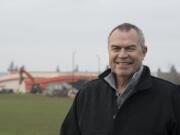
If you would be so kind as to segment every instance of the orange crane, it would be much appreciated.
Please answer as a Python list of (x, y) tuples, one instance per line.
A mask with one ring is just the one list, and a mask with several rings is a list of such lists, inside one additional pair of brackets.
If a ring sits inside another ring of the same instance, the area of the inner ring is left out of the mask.
[(97, 78), (96, 76), (84, 75), (64, 75), (52, 77), (46, 78), (43, 77), (39, 78), (35, 78), (28, 72), (23, 68), (25, 67), (21, 67), (19, 71), (20, 79), (19, 78), (20, 85), (24, 79), (25, 79), (23, 75), (25, 74), (27, 78), (25, 81), (26, 87), (27, 90), (31, 93), (41, 93), (45, 90), (46, 90), (49, 84), (57, 83), (61, 83), (60, 84), (65, 82), (68, 83), (73, 84), (77, 84), (75, 83), (81, 80), (91, 80)]
[(42, 88), (40, 84), (35, 80), (33, 76), (24, 69), (24, 67), (21, 67), (19, 73), (20, 78), (19, 81), (20, 85), (22, 83), (24, 79), (23, 74), (25, 74), (26, 75), (29, 80), (30, 78), (30, 80), (32, 84), (30, 89), (30, 93), (41, 93), (42, 92)]

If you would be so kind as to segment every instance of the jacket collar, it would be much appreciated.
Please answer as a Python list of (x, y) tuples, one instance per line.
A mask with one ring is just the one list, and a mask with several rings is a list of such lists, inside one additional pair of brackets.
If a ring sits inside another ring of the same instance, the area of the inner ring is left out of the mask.
[(150, 71), (149, 67), (145, 66), (144, 65), (144, 69), (138, 83), (136, 87), (137, 91), (140, 90), (144, 90), (148, 89), (152, 87), (152, 80)]
[[(151, 87), (152, 87), (152, 81), (151, 77), (150, 70), (147, 66), (144, 66), (141, 76), (137, 84), (135, 89), (138, 91), (141, 90), (145, 90)], [(106, 70), (101, 74), (99, 76), (100, 79), (104, 80), (104, 79), (107, 75), (111, 73), (111, 69), (108, 69)]]

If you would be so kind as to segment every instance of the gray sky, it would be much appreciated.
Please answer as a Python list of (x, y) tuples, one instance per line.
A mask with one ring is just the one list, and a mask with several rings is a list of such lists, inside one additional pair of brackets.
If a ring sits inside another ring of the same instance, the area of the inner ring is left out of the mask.
[(58, 64), (60, 68), (63, 71), (72, 69), (72, 53), (75, 52), (75, 64), (79, 66), (79, 70), (98, 71), (98, 56), (100, 56), (101, 70), (103, 70), (108, 63), (107, 44), (107, 37), (112, 28), (123, 22), (130, 22), (140, 27), (144, 32), (148, 49), (148, 53), (145, 59), (144, 63), (151, 67), (154, 72), (159, 66), (165, 71), (167, 71), (173, 63), (180, 73), (180, 14), (180, 0), (138, 0), (134, 1), (130, 0), (0, 0), (0, 58), (0, 72), (5, 71), (12, 60), (17, 66), (25, 65), (28, 70), (45, 70), (51, 71), (55, 70)]

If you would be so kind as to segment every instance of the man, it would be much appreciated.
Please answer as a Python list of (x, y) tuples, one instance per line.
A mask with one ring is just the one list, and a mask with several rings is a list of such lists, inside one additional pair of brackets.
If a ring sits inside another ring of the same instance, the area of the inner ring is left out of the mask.
[(77, 95), (72, 106), (61, 127), (60, 135), (180, 135), (180, 93), (177, 89), (177, 86), (169, 82), (151, 76), (149, 68), (141, 64), (147, 52), (147, 49), (142, 31), (136, 26), (128, 23), (124, 23), (113, 29), (108, 38), (108, 42), (109, 60), (110, 68), (100, 75), (98, 79), (90, 82), (84, 85)]

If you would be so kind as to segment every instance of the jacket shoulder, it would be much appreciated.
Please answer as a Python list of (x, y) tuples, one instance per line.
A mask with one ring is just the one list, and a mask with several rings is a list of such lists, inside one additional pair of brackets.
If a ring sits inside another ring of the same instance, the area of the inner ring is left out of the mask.
[(84, 106), (88, 103), (90, 102), (94, 102), (96, 98), (97, 99), (99, 98), (97, 97), (103, 96), (101, 95), (105, 92), (102, 92), (107, 90), (107, 88), (106, 83), (102, 82), (104, 81), (100, 79), (94, 79), (96, 80), (92, 80), (84, 84), (80, 89), (76, 96), (76, 101), (77, 99), (78, 106)]
[(177, 85), (167, 80), (162, 79), (154, 76), (151, 76), (153, 82), (163, 85), (169, 86), (176, 87)]
[(152, 88), (155, 90), (161, 92), (159, 93), (163, 93), (166, 94), (164, 93), (169, 94), (171, 93), (175, 90), (177, 90), (177, 85), (169, 81), (159, 78), (153, 76), (151, 77), (152, 79)]
[(81, 88), (82, 91), (90, 89), (94, 89), (102, 87), (105, 83), (104, 81), (98, 78), (93, 80), (92, 80), (84, 84)]

